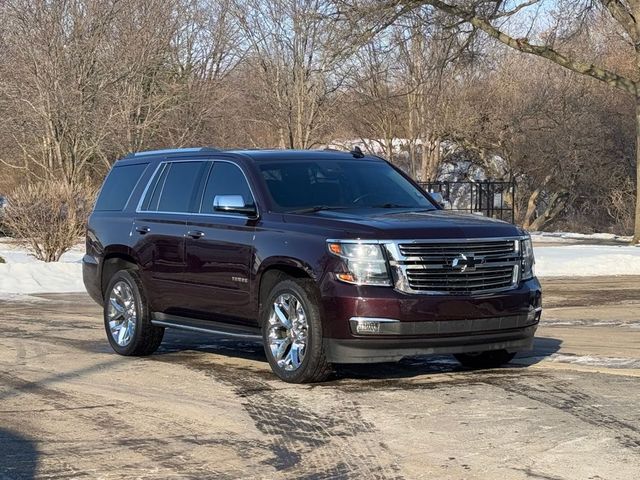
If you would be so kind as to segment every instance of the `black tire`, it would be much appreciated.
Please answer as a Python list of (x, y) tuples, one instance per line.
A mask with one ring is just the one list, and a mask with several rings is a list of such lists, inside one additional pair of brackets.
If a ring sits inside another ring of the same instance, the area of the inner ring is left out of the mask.
[(454, 354), (455, 358), (465, 367), (473, 369), (480, 369), (497, 368), (510, 362), (517, 353), (512, 353), (505, 350), (495, 350), (473, 353)]
[[(260, 320), (262, 328), (263, 342), (266, 356), (273, 371), (279, 378), (288, 383), (308, 383), (325, 381), (332, 373), (332, 365), (327, 362), (324, 349), (323, 334), (323, 327), (319, 307), (319, 302), (314, 283), (310, 280), (283, 277), (281, 281), (275, 284), (267, 296), (261, 310)], [(307, 320), (306, 341), (304, 357), (297, 369), (289, 371), (279, 365), (270, 348), (269, 332), (271, 325), (270, 320), (274, 303), (283, 295), (293, 295), (302, 306)]]
[[(105, 291), (104, 311), (103, 313), (105, 329), (110, 345), (116, 353), (126, 356), (144, 356), (149, 355), (156, 351), (162, 341), (165, 328), (151, 325), (151, 315), (138, 272), (134, 270), (121, 270), (114, 274), (110, 280)], [(116, 285), (123, 282), (130, 287), (136, 311), (134, 332), (129, 342), (125, 345), (119, 345), (112, 333), (109, 324), (110, 295)]]

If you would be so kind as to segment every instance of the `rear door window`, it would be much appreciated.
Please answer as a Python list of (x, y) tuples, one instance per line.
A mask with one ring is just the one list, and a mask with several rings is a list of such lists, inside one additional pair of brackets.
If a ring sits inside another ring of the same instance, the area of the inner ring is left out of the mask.
[(136, 185), (140, 179), (148, 164), (135, 164), (133, 165), (115, 166), (109, 174), (103, 186), (95, 206), (95, 211), (120, 211), (124, 209)]
[(209, 163), (204, 161), (173, 162), (165, 164), (161, 167), (153, 180), (142, 205), (142, 210), (175, 213), (184, 213), (192, 211), (193, 204), (198, 195), (198, 189)]
[(151, 187), (148, 191), (141, 209), (144, 211), (156, 211), (158, 206), (159, 199), (162, 192), (165, 181), (170, 168), (170, 164), (162, 164), (159, 170), (155, 173), (154, 178), (151, 183)]

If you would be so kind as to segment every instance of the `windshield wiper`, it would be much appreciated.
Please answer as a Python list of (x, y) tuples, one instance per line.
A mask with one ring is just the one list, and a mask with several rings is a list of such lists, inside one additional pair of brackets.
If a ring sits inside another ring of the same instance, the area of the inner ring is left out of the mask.
[(321, 211), (330, 210), (334, 210), (345, 209), (349, 207), (341, 206), (316, 205), (311, 207), (288, 211), (285, 213), (296, 214), (313, 213)]

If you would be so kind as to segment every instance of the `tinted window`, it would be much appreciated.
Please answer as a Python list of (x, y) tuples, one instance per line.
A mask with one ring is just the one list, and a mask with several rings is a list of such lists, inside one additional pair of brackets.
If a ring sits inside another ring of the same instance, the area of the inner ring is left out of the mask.
[(245, 205), (253, 205), (254, 201), (251, 192), (244, 175), (239, 167), (230, 163), (222, 162), (216, 162), (211, 170), (204, 193), (201, 206), (200, 213), (214, 213), (213, 205), (215, 196), (220, 195), (241, 195), (245, 201)]
[(95, 210), (100, 211), (118, 211), (123, 210), (135, 186), (148, 164), (137, 164), (135, 165), (117, 166), (112, 169), (103, 186), (96, 204)]
[(436, 209), (423, 193), (386, 162), (378, 161), (352, 160), (325, 160), (319, 161), (291, 160), (279, 162), (261, 164), (260, 168), (272, 198), (282, 211), (289, 211), (316, 207), (349, 208), (357, 209), (366, 208), (397, 208)]
[(168, 212), (186, 212), (190, 211), (190, 207), (196, 195), (196, 189), (207, 165), (206, 162), (177, 162), (171, 164), (162, 189), (157, 210)]
[(197, 189), (207, 167), (208, 162), (178, 162), (168, 163), (160, 168), (150, 186), (142, 206), (142, 210), (165, 212), (188, 212), (197, 195)]
[(159, 199), (163, 189), (167, 174), (170, 168), (170, 164), (162, 164), (156, 173), (150, 187), (147, 192), (147, 194), (141, 208), (144, 211), (156, 211), (158, 206)]

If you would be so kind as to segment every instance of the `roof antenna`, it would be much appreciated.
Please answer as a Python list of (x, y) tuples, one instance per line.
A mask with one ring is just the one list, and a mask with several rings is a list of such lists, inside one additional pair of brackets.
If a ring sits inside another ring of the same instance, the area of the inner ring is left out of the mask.
[(364, 154), (359, 146), (355, 146), (353, 150), (350, 152), (353, 156), (355, 158), (364, 158), (365, 155)]

